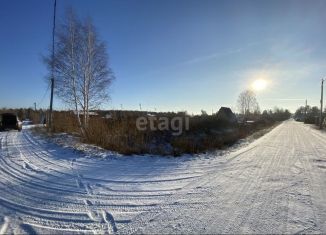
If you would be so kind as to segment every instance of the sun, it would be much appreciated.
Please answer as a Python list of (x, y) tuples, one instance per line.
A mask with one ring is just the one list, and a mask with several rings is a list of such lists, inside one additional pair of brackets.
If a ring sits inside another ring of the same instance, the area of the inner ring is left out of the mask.
[(267, 86), (268, 82), (266, 80), (262, 79), (259, 79), (255, 80), (252, 84), (252, 86), (253, 90), (257, 91), (261, 91), (265, 89)]

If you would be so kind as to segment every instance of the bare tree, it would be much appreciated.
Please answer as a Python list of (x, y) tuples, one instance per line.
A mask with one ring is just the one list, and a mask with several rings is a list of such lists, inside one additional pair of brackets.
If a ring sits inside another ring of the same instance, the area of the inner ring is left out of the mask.
[[(88, 125), (89, 117), (89, 110), (97, 108), (104, 102), (109, 100), (109, 96), (108, 89), (114, 78), (112, 71), (108, 65), (108, 56), (106, 47), (104, 42), (100, 40), (91, 19), (83, 20), (78, 19), (72, 10), (69, 10), (67, 16), (57, 30), (56, 35), (54, 59), (49, 56), (44, 59), (49, 69), (54, 63), (55, 89), (55, 93), (62, 101), (75, 110), (78, 123), (83, 135)], [(80, 111), (84, 118), (81, 119)]]
[(238, 98), (238, 109), (240, 113), (246, 116), (250, 114), (257, 113), (259, 113), (260, 112), (259, 105), (258, 103), (254, 92), (250, 90), (246, 90), (241, 93), (240, 94)]

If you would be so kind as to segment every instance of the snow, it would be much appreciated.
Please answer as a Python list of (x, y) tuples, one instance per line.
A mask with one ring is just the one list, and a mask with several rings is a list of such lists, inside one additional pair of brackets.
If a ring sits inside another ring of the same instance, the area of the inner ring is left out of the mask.
[(35, 233), (41, 234), (108, 233), (126, 234), (135, 233), (207, 233), (326, 233), (326, 134), (305, 125), (292, 121), (286, 121), (264, 136), (249, 144), (241, 144), (231, 151), (220, 151), (192, 156), (170, 157), (148, 156), (123, 156), (101, 151), (101, 158), (90, 157), (92, 152), (77, 151), (73, 148), (51, 142), (36, 135), (29, 129), (25, 129), (21, 132), (0, 132), (0, 234), (7, 233), (26, 234)]

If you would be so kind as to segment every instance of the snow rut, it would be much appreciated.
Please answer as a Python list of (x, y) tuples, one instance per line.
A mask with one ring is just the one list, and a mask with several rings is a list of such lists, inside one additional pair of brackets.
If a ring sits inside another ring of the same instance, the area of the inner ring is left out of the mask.
[(111, 157), (105, 160), (88, 158), (70, 149), (64, 149), (33, 136), (29, 131), (0, 133), (0, 233), (73, 234), (85, 233), (102, 234), (163, 233), (326, 233), (326, 207), (326, 136), (302, 124), (289, 121), (282, 124), (263, 137), (244, 148), (226, 155), (219, 156), (219, 152), (194, 157), (186, 156), (178, 158), (144, 157), (140, 156), (128, 157)]
[[(174, 207), (181, 208), (171, 200), (166, 200), (179, 189), (202, 174), (205, 170), (212, 166), (205, 163), (193, 172), (188, 170), (188, 164), (194, 164), (186, 159), (180, 163), (171, 160), (161, 162), (161, 158), (154, 158), (150, 161), (158, 167), (146, 165), (147, 159), (142, 157), (140, 162), (132, 158), (107, 160), (100, 160), (84, 158), (82, 154), (45, 142), (41, 142), (27, 131), (21, 133), (15, 132), (0, 133), (0, 188), (1, 192), (0, 199), (0, 217), (10, 214), (15, 222), (11, 223), (10, 228), (11, 233), (78, 233), (82, 232), (98, 234), (122, 233), (128, 229), (139, 216), (149, 212), (155, 214), (163, 210), (168, 210)], [(3, 233), (7, 232), (9, 220), (6, 219), (4, 224), (0, 228)], [(170, 172), (172, 166), (173, 172)], [(128, 163), (124, 163), (127, 159)]]

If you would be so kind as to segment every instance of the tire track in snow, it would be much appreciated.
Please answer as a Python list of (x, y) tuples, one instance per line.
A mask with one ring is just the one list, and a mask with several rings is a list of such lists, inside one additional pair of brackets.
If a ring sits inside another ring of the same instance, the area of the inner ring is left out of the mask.
[[(240, 220), (239, 229), (239, 233), (245, 232), (254, 233), (260, 232), (262, 233), (267, 232), (267, 233), (271, 232), (284, 231), (286, 218), (287, 219), (286, 206), (282, 205), (282, 210), (279, 209), (279, 203), (283, 203), (288, 204), (288, 200), (286, 194), (279, 194), (279, 190), (283, 190), (282, 173), (282, 166), (287, 164), (286, 163), (291, 157), (284, 158), (284, 154), (289, 154), (288, 150), (284, 151), (283, 146), (291, 146), (283, 139), (284, 132), (288, 132), (286, 128), (280, 132), (277, 138), (274, 138), (274, 142), (269, 143), (275, 146), (279, 146), (279, 148), (274, 147), (274, 152), (270, 157), (270, 159), (264, 158), (264, 161), (269, 161), (269, 164), (264, 168), (266, 169), (260, 178), (259, 184), (251, 191), (261, 192), (256, 194), (251, 200), (261, 204), (258, 208), (253, 206), (252, 202), (248, 210)], [(270, 231), (266, 229), (266, 224), (268, 220), (271, 216), (284, 218), (275, 220), (278, 225), (272, 227), (278, 227), (278, 230)], [(256, 228), (265, 228), (264, 230), (251, 230), (249, 225), (257, 223)], [(264, 188), (266, 184), (269, 184), (270, 190), (268, 191)], [(264, 152), (260, 155), (265, 156)], [(258, 221), (257, 218), (261, 218)]]
[[(6, 176), (10, 175), (15, 178), (20, 186), (20, 182), (24, 181), (23, 185), (26, 184), (30, 186), (31, 185), (38, 186), (42, 187), (41, 192), (49, 192), (49, 189), (52, 189), (52, 188), (46, 187), (45, 188), (45, 184), (40, 184), (40, 185), (33, 183), (34, 181), (28, 182), (31, 180), (27, 180), (27, 179), (26, 175), (22, 174), (18, 177), (14, 176), (18, 173), (11, 167), (7, 169), (9, 169), (9, 171), (4, 170), (3, 166), (12, 166), (12, 164), (7, 164), (9, 159), (10, 161), (13, 156), (13, 152), (9, 151), (9, 149), (8, 140), (6, 139), (8, 151), (7, 152), (7, 157), (4, 157), (1, 153), (0, 160), (3, 162), (5, 162), (5, 164), (0, 164), (4, 173), (6, 173)], [(39, 222), (45, 218), (51, 219), (47, 215), (46, 217), (44, 213), (48, 213), (51, 211), (45, 210), (41, 210), (41, 211), (32, 207), (29, 209), (24, 209), (27, 208), (27, 207), (16, 203), (12, 203), (8, 201), (3, 201), (3, 199), (1, 204), (13, 209), (15, 211), (21, 211), (19, 212), (27, 216), (26, 212), (30, 211), (32, 213), (37, 213), (32, 215), (40, 218)], [(60, 218), (60, 212), (56, 211), (57, 212), (53, 212), (58, 216), (53, 218), (55, 220), (59, 219), (59, 221), (63, 221)], [(54, 188), (53, 189), (52, 195), (54, 195), (53, 193), (57, 193), (58, 188)], [(69, 216), (73, 215), (75, 216), (77, 215), (73, 210), (73, 212), (69, 214)], [(34, 190), (34, 193), (38, 191), (39, 190)], [(8, 172), (14, 172), (14, 174), (10, 173)], [(62, 191), (66, 193), (68, 192), (66, 191)], [(7, 138), (9, 134), (8, 132), (7, 136)], [(54, 213), (52, 212), (51, 212), (52, 215)], [(19, 209), (19, 208), (23, 208), (23, 209)], [(71, 220), (74, 221), (76, 220)]]
[[(209, 178), (209, 182), (219, 182), (221, 177), (221, 176), (226, 177), (228, 176), (218, 171), (223, 170), (228, 172), (229, 169), (236, 169), (238, 174), (234, 177), (228, 177), (227, 180), (234, 180), (227, 184), (230, 186), (223, 192), (229, 194), (219, 203), (225, 205), (248, 205), (244, 208), (251, 208), (251, 201), (256, 199), (254, 198), (259, 196), (250, 194), (254, 189), (258, 188), (262, 181), (262, 179), (266, 172), (268, 161), (258, 155), (257, 154), (257, 148), (261, 149), (260, 155), (264, 155), (266, 151), (270, 151), (268, 147), (260, 146), (256, 143), (254, 147), (250, 147), (244, 150), (240, 150), (240, 153), (235, 152), (233, 157), (231, 154), (230, 161), (226, 161), (225, 166), (217, 171), (213, 177)], [(226, 220), (227, 216), (220, 216), (224, 219), (221, 223), (225, 224), (222, 233), (229, 232), (233, 233), (238, 231), (241, 224), (245, 222), (247, 218), (246, 216), (240, 217), (241, 213), (235, 208), (230, 208), (226, 211), (222, 211), (221, 214), (230, 214)], [(243, 165), (237, 166), (239, 161), (245, 163), (247, 167)], [(250, 209), (246, 210), (247, 216), (251, 213)], [(273, 135), (278, 134), (276, 131)], [(214, 220), (212, 224), (216, 223)], [(276, 140), (276, 137), (272, 138)], [(239, 156), (242, 156), (240, 160)]]
[[(239, 190), (238, 187), (232, 192), (230, 201), (228, 200), (230, 205), (239, 205), (239, 207), (229, 209), (226, 213), (231, 215), (226, 222), (225, 229), (224, 231), (228, 233), (239, 233), (243, 232), (242, 228), (250, 219), (256, 213), (253, 207), (254, 204), (252, 202), (256, 201), (261, 200), (262, 194), (253, 193), (260, 189), (265, 177), (273, 166), (275, 157), (277, 157), (280, 152), (276, 148), (270, 159), (262, 157), (271, 149), (265, 148), (263, 144), (262, 147), (258, 148), (262, 151), (257, 151), (256, 154), (250, 157), (253, 163), (253, 170), (246, 176), (246, 180), (244, 184), (243, 183)], [(279, 136), (279, 132), (278, 135), (272, 139), (277, 139)], [(258, 156), (257, 152), (261, 153)], [(240, 168), (243, 166), (239, 166)]]
[[(312, 232), (308, 229), (313, 229), (313, 231), (316, 229), (320, 231), (324, 231), (326, 229), (325, 220), (321, 219), (326, 217), (326, 209), (322, 207), (326, 202), (326, 193), (323, 186), (315, 182), (317, 177), (317, 182), (321, 182), (319, 181), (326, 178), (322, 172), (312, 165), (313, 160), (317, 157), (320, 159), (324, 159), (326, 160), (325, 156), (325, 152), (320, 152), (317, 148), (318, 142), (312, 142), (310, 138), (307, 138), (307, 135), (303, 135), (304, 137), (302, 143), (306, 152), (308, 153), (307, 149), (313, 150), (313, 153), (302, 155), (301, 157), (308, 180), (309, 197), (311, 204), (311, 209), (313, 210), (314, 218), (314, 223), (312, 223), (311, 228), (301, 231), (302, 233), (307, 232)], [(318, 139), (322, 147), (325, 143), (325, 139), (322, 139), (319, 134), (314, 135)], [(310, 130), (310, 133), (314, 133), (316, 130)]]
[[(87, 213), (90, 219), (101, 224), (104, 222), (106, 225), (105, 232), (109, 234), (115, 233), (117, 232), (117, 228), (116, 226), (114, 217), (110, 213), (103, 209), (100, 213), (99, 211), (92, 208), (93, 204), (90, 200), (84, 200), (85, 208), (86, 206)], [(76, 176), (77, 178), (77, 187), (79, 188), (83, 188), (88, 195), (92, 197), (93, 196), (93, 192), (91, 187), (89, 183), (84, 183), (83, 181), (83, 177), (79, 174), (78, 170), (74, 168), (74, 164), (78, 161), (75, 159), (73, 159), (70, 165), (72, 170)], [(93, 231), (94, 233), (98, 233), (98, 231)], [(100, 225), (101, 229), (102, 228), (104, 226)], [(102, 218), (100, 216), (101, 214)], [(102, 233), (102, 231), (99, 232)]]
[[(19, 229), (24, 230), (24, 223), (27, 230), (34, 229), (36, 233), (76, 233), (148, 233), (151, 224), (155, 226), (164, 223), (161, 218), (170, 219), (166, 215), (176, 215), (181, 218), (189, 208), (193, 208), (199, 217), (195, 225), (187, 224), (197, 232), (205, 232), (199, 227), (215, 228), (218, 223), (224, 226), (224, 230), (206, 230), (211, 232), (268, 231), (268, 228), (290, 233), (294, 231), (291, 227), (285, 227), (291, 220), (282, 222), (277, 229), (275, 220), (271, 224), (261, 223), (261, 230), (253, 230), (253, 219), (262, 220), (268, 215), (262, 211), (278, 213), (280, 208), (284, 208), (283, 214), (273, 218), (283, 220), (286, 213), (290, 218), (294, 204), (292, 199), (305, 185), (298, 186), (298, 190), (289, 188), (287, 183), (279, 184), (288, 169), (289, 175), (298, 173), (298, 180), (304, 178), (308, 169), (312, 171), (317, 170), (311, 155), (321, 156), (323, 141), (318, 141), (312, 154), (308, 156), (284, 158), (287, 154), (294, 156), (298, 153), (287, 152), (286, 146), (298, 145), (294, 140), (282, 143), (280, 151), (276, 148), (281, 128), (266, 137), (266, 141), (256, 142), (241, 151), (230, 154), (230, 160), (211, 157), (207, 159), (202, 158), (181, 162), (177, 159), (160, 161), (162, 159), (141, 158), (125, 161), (126, 158), (103, 161), (85, 159), (79, 154), (55, 147), (60, 152), (44, 150), (50, 146), (40, 142), (26, 131), (24, 135), (9, 132), (6, 139), (1, 132), (0, 167), (0, 190), (6, 188), (0, 196), (0, 206), (19, 211), (16, 215), (21, 217), (22, 222)], [(97, 179), (97, 174), (91, 174), (84, 170), (88, 168), (94, 171), (103, 168), (115, 172), (105, 178)], [(19, 151), (33, 165), (41, 171), (24, 169)], [(138, 164), (147, 164), (149, 160), (148, 166), (143, 166), (143, 171), (127, 172), (124, 164), (133, 169)], [(215, 210), (220, 213), (209, 219), (204, 213), (208, 210)], [(298, 135), (305, 135), (304, 131), (298, 131), (294, 135), (284, 131), (284, 135), (294, 137), (297, 142)], [(324, 171), (318, 168), (318, 174), (310, 176), (314, 182), (318, 182), (317, 175)], [(309, 232), (309, 222), (302, 220), (302, 224), (306, 222), (304, 231)], [(266, 182), (272, 183), (272, 189), (265, 188)], [(164, 232), (163, 227), (157, 227), (156, 232)], [(308, 144), (305, 151), (311, 151), (312, 146)], [(173, 224), (176, 217), (171, 217), (171, 221), (165, 221)], [(68, 159), (60, 156), (62, 150)], [(179, 161), (177, 166), (172, 165), (173, 161)], [(323, 218), (319, 211), (316, 218)], [(158, 175), (151, 167), (160, 172)], [(100, 163), (102, 167), (93, 167)], [(313, 187), (311, 194), (317, 190)], [(306, 178), (304, 184), (310, 181)], [(279, 200), (281, 205), (275, 205)], [(27, 137), (34, 138), (28, 141)], [(256, 205), (260, 202), (260, 208)], [(286, 194), (280, 196), (281, 192)]]
[[(220, 175), (220, 170), (229, 166), (230, 163), (235, 161), (238, 157), (245, 153), (251, 152), (256, 146), (254, 147), (250, 147), (249, 149), (241, 150), (233, 155), (213, 170), (205, 174), (201, 177), (199, 179), (195, 180), (171, 195), (164, 201), (172, 203), (178, 202), (180, 198), (185, 199), (186, 193), (193, 189), (199, 189), (203, 187), (207, 184), (217, 179)], [(143, 228), (156, 218), (167, 211), (162, 208), (159, 212), (152, 212), (143, 213), (133, 222), (137, 224), (132, 227)], [(247, 180), (240, 188), (239, 193), (233, 193), (228, 198), (231, 203), (239, 203), (239, 200), (245, 201), (247, 199), (244, 195), (248, 193), (253, 183), (252, 181)], [(133, 229), (131, 230), (123, 231), (123, 233), (142, 233), (142, 231)], [(185, 204), (175, 205), (181, 212), (186, 206)], [(202, 202), (197, 204), (202, 208), (207, 205), (207, 202)], [(245, 157), (251, 158), (254, 157), (251, 153)], [(260, 163), (264, 163), (262, 158), (257, 159)], [(245, 169), (240, 172), (240, 176), (247, 170)], [(234, 219), (229, 220), (233, 222), (231, 226), (234, 226)], [(166, 210), (172, 209), (176, 207), (168, 208)], [(250, 173), (254, 176), (254, 171)], [(263, 152), (267, 149), (264, 147)], [(236, 215), (235, 212), (230, 214)], [(212, 199), (214, 196), (212, 194)]]
[[(167, 208), (172, 207), (173, 203), (174, 205), (174, 200), (180, 200), (176, 197), (172, 198), (174, 199), (164, 200), (162, 201), (166, 201), (163, 204), (165, 203), (167, 206)], [(179, 206), (177, 203), (174, 207), (181, 209), (186, 206), (184, 204), (180, 204)], [(163, 182), (174, 182), (175, 180), (176, 179), (172, 179), (168, 180), (160, 180)], [(136, 182), (121, 181), (123, 182), (118, 182), (120, 183), (130, 183), (132, 184)], [(208, 169), (208, 167), (204, 166), (202, 167), (197, 168), (199, 169)], [(163, 206), (161, 206), (156, 209), (156, 210), (160, 210), (165, 207)], [(178, 196), (180, 198), (182, 198), (183, 196), (180, 192)], [(155, 205), (153, 205), (153, 207), (151, 210), (151, 211), (155, 211)], [(36, 156), (37, 155), (32, 152), (32, 156), (34, 160), (34, 156)], [(86, 193), (88, 191), (89, 193), (89, 188), (87, 189), (85, 188)], [(144, 181), (140, 181), (136, 183), (144, 183)], [(108, 219), (106, 219), (106, 221), (111, 221)], [(150, 182), (156, 182), (154, 181), (147, 181)], [(58, 170), (59, 171), (60, 171), (59, 167)], [(117, 182), (113, 182), (116, 183), (118, 183)], [(128, 208), (128, 207), (129, 206), (125, 207)], [(135, 190), (130, 190), (133, 191)], [(150, 197), (152, 196), (147, 196)], [(130, 205), (129, 208), (130, 210)], [(80, 186), (82, 186), (81, 184)], [(84, 184), (83, 186), (85, 186)], [(121, 210), (120, 208), (119, 210)], [(113, 225), (112, 227), (114, 227)], [(29, 151), (29, 148), (28, 149)]]

